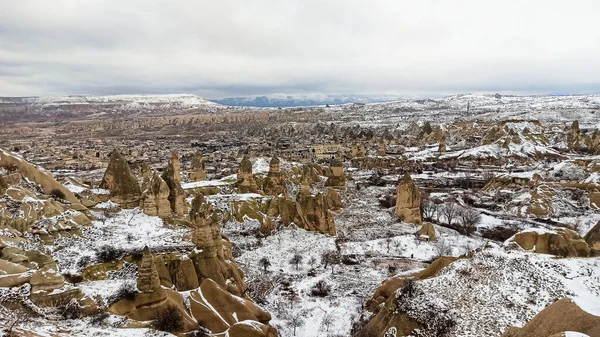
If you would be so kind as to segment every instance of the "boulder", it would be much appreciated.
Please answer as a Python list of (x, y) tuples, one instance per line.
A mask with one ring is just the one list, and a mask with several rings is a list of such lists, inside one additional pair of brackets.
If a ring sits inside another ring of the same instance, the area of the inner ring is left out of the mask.
[(139, 206), (141, 195), (142, 194), (137, 179), (131, 170), (127, 162), (121, 154), (116, 149), (111, 152), (111, 158), (99, 187), (110, 191), (110, 199), (126, 208), (134, 208)]
[(397, 190), (397, 194), (395, 214), (400, 217), (403, 222), (416, 224), (420, 225), (422, 221), (420, 209), (421, 198), (419, 189), (412, 179), (410, 174), (406, 173), (400, 181)]
[(583, 310), (574, 302), (570, 299), (564, 298), (553, 303), (542, 310), (521, 328), (509, 327), (501, 337), (545, 337), (568, 331), (577, 332), (591, 336), (600, 336), (600, 316), (593, 315)]
[(416, 234), (418, 238), (419, 239), (425, 241), (436, 241), (437, 237), (434, 225), (428, 222), (425, 222), (417, 232)]

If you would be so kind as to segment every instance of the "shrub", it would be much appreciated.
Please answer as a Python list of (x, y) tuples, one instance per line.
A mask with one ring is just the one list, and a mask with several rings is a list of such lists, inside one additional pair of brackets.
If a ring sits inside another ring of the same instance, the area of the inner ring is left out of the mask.
[(78, 302), (74, 299), (70, 300), (65, 306), (59, 308), (59, 312), (61, 317), (64, 319), (78, 319), (82, 317), (82, 310)]
[(311, 292), (312, 296), (325, 297), (329, 295), (331, 291), (331, 286), (324, 281), (325, 280), (320, 280), (312, 287)]
[(58, 189), (52, 189), (50, 193), (50, 195), (56, 198), (57, 199), (65, 199), (65, 193), (62, 191)]
[(136, 284), (132, 281), (130, 282), (126, 282), (122, 284), (121, 285), (115, 293), (109, 297), (109, 301), (111, 304), (119, 301), (125, 299), (130, 300), (134, 300), (136, 295), (138, 292)]
[(179, 332), (183, 329), (184, 323), (183, 317), (181, 313), (177, 308), (173, 306), (168, 307), (163, 309), (156, 312), (153, 318), (154, 322), (154, 328), (158, 330), (169, 332)]
[(91, 262), (91, 257), (87, 255), (83, 256), (77, 261), (76, 266), (79, 268), (84, 268), (90, 264)]
[(103, 325), (106, 320), (110, 316), (109, 313), (105, 312), (103, 312), (93, 316), (90, 320), (90, 324), (93, 326), (98, 326)]
[(96, 250), (96, 255), (99, 262), (110, 262), (115, 260), (121, 257), (121, 253), (118, 249), (113, 246), (107, 245), (105, 245)]

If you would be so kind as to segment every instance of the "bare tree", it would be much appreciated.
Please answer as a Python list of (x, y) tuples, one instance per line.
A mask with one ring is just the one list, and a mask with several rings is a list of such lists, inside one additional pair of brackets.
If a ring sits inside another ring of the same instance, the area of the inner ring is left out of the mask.
[(324, 331), (328, 331), (331, 326), (332, 324), (333, 326), (333, 318), (330, 314), (326, 314), (328, 315), (325, 315), (322, 321), (322, 327), (326, 330)]
[(385, 240), (387, 248), (387, 252), (389, 255), (390, 249), (390, 248), (392, 241), (392, 237), (387, 237)]
[(295, 265), (295, 269), (298, 270), (300, 262), (301, 263), (303, 259), (302, 255), (296, 254), (289, 260), (290, 264)]
[(325, 268), (329, 265), (331, 266), (332, 270), (332, 276), (334, 273), (334, 267), (335, 265), (340, 263), (341, 259), (340, 254), (336, 251), (328, 251), (330, 252), (325, 252), (322, 256), (321, 261)]
[(296, 329), (304, 325), (304, 321), (300, 315), (296, 314), (291, 314), (288, 321), (290, 326), (293, 328), (293, 334), (295, 337), (296, 333)]
[(315, 256), (311, 256), (309, 260), (308, 259), (308, 263), (312, 270), (316, 264), (317, 262), (317, 260)]
[(430, 200), (425, 200), (422, 205), (423, 218), (426, 220), (431, 221), (433, 220), (436, 213), (437, 213), (438, 205), (432, 201)]
[(460, 218), (461, 222), (461, 227), (464, 234), (469, 236), (476, 231), (477, 224), (479, 224), (481, 220), (481, 214), (476, 210), (472, 208), (468, 208), (460, 208), (458, 214)]
[(452, 201), (445, 204), (444, 205), (441, 210), (444, 216), (446, 217), (447, 223), (450, 227), (452, 224), (452, 220), (458, 215), (459, 207), (455, 202)]
[(263, 272), (266, 273), (267, 273), (267, 268), (271, 266), (271, 262), (270, 261), (267, 257), (264, 257), (259, 260), (259, 264), (263, 267)]

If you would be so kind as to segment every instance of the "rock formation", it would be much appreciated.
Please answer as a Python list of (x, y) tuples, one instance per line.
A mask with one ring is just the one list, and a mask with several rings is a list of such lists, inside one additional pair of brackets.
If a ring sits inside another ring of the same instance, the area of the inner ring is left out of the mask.
[(143, 250), (143, 255), (140, 263), (138, 269), (138, 273), (137, 286), (138, 290), (144, 293), (161, 292), (161, 287), (160, 280), (155, 263), (154, 262), (154, 257), (151, 252), (147, 245)]
[(3, 177), (4, 176), (0, 175), (0, 195), (1, 195), (5, 194), (7, 187), (8, 189), (8, 185), (7, 183)]
[(280, 165), (280, 161), (275, 155), (271, 160), (269, 166), (269, 171), (266, 178), (263, 182), (263, 191), (268, 195), (279, 195), (285, 191), (285, 187), (283, 183), (283, 176), (281, 172)]
[(23, 177), (27, 178), (29, 181), (34, 182), (40, 185), (45, 194), (51, 195), (59, 193), (64, 196), (63, 199), (73, 202), (78, 203), (79, 201), (71, 191), (66, 188), (49, 175), (43, 172), (35, 166), (27, 162), (23, 159), (4, 150), (0, 149), (0, 168), (15, 169), (19, 171)]
[(546, 307), (521, 328), (509, 327), (501, 337), (545, 337), (552, 336), (569, 331), (582, 333), (588, 336), (600, 336), (600, 316), (595, 316), (583, 310), (574, 302), (570, 299), (563, 298)]
[(217, 214), (212, 212), (212, 206), (205, 202), (203, 196), (200, 195), (194, 198), (190, 212), (190, 219), (194, 227), (193, 236), (193, 241), (196, 246), (196, 250), (190, 254), (190, 259), (193, 261), (195, 269), (200, 281), (209, 278), (231, 293), (240, 296), (246, 292), (247, 286), (243, 279), (243, 273), (236, 264), (225, 262), (232, 259), (230, 243), (222, 238), (221, 231), (220, 217)]
[(148, 164), (144, 162), (140, 167), (140, 175), (142, 182), (141, 186), (141, 190), (142, 192), (148, 189), (151, 180), (153, 176), (153, 172), (149, 165)]
[(258, 193), (258, 187), (252, 173), (252, 164), (250, 160), (248, 155), (245, 155), (242, 160), (238, 169), (237, 180), (236, 185), (239, 193)]
[(526, 250), (533, 250), (535, 253), (548, 254), (565, 257), (585, 257), (590, 255), (590, 248), (585, 240), (579, 236), (579, 234), (572, 230), (563, 228), (558, 228), (554, 230), (528, 230), (517, 233), (509, 240), (515, 242), (522, 248)]
[(410, 174), (406, 173), (400, 181), (397, 190), (397, 197), (395, 214), (400, 217), (403, 222), (410, 223), (421, 224), (420, 199), (420, 194), (419, 189), (413, 181)]
[(199, 181), (206, 180), (206, 173), (205, 162), (203, 157), (200, 151), (196, 151), (193, 156), (191, 163), (191, 167), (190, 178), (191, 181)]
[(148, 184), (148, 188), (144, 192), (142, 198), (142, 202), (144, 213), (148, 215), (164, 217), (171, 215), (171, 207), (169, 199), (170, 191), (169, 187), (165, 181), (155, 172)]
[(111, 200), (119, 204), (124, 208), (134, 208), (140, 205), (141, 193), (140, 187), (136, 178), (132, 172), (127, 162), (121, 154), (116, 149), (112, 151), (110, 161), (99, 187), (110, 191)]
[(325, 183), (325, 186), (329, 186), (338, 189), (346, 189), (346, 178), (344, 174), (344, 170), (342, 162), (338, 161), (335, 158), (331, 166), (331, 177), (330, 175)]
[(377, 156), (386, 156), (387, 154), (385, 141), (384, 143), (383, 141), (379, 143), (378, 146), (376, 153)]
[(298, 226), (309, 230), (335, 235), (336, 231), (333, 212), (329, 210), (327, 201), (324, 194), (320, 193), (313, 196), (310, 189), (310, 181), (308, 175), (308, 171), (305, 171), (301, 180), (301, 186), (296, 198), (296, 219), (295, 221)]
[(594, 254), (599, 254), (600, 252), (600, 220), (584, 237), (584, 239), (587, 243)]
[(436, 241), (437, 239), (435, 228), (432, 223), (426, 222), (425, 222), (417, 232), (416, 234), (417, 236), (420, 240), (429, 241)]
[(186, 210), (185, 192), (181, 186), (180, 163), (179, 158), (177, 154), (171, 154), (168, 164), (161, 177), (167, 184), (170, 191), (168, 199), (171, 205), (171, 209), (176, 216), (183, 216)]

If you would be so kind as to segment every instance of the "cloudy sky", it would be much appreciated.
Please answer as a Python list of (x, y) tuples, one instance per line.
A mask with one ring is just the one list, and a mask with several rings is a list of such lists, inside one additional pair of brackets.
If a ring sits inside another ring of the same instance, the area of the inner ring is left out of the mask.
[(452, 93), (487, 91), (546, 93), (600, 92), (600, 29), (598, 25), (600, 0), (504, 0), (500, 1), (474, 0), (209, 0), (186, 1), (120, 0), (0, 0), (0, 96), (79, 94), (159, 93), (195, 93), (209, 98), (276, 93), (390, 93), (408, 96), (435, 96)]

